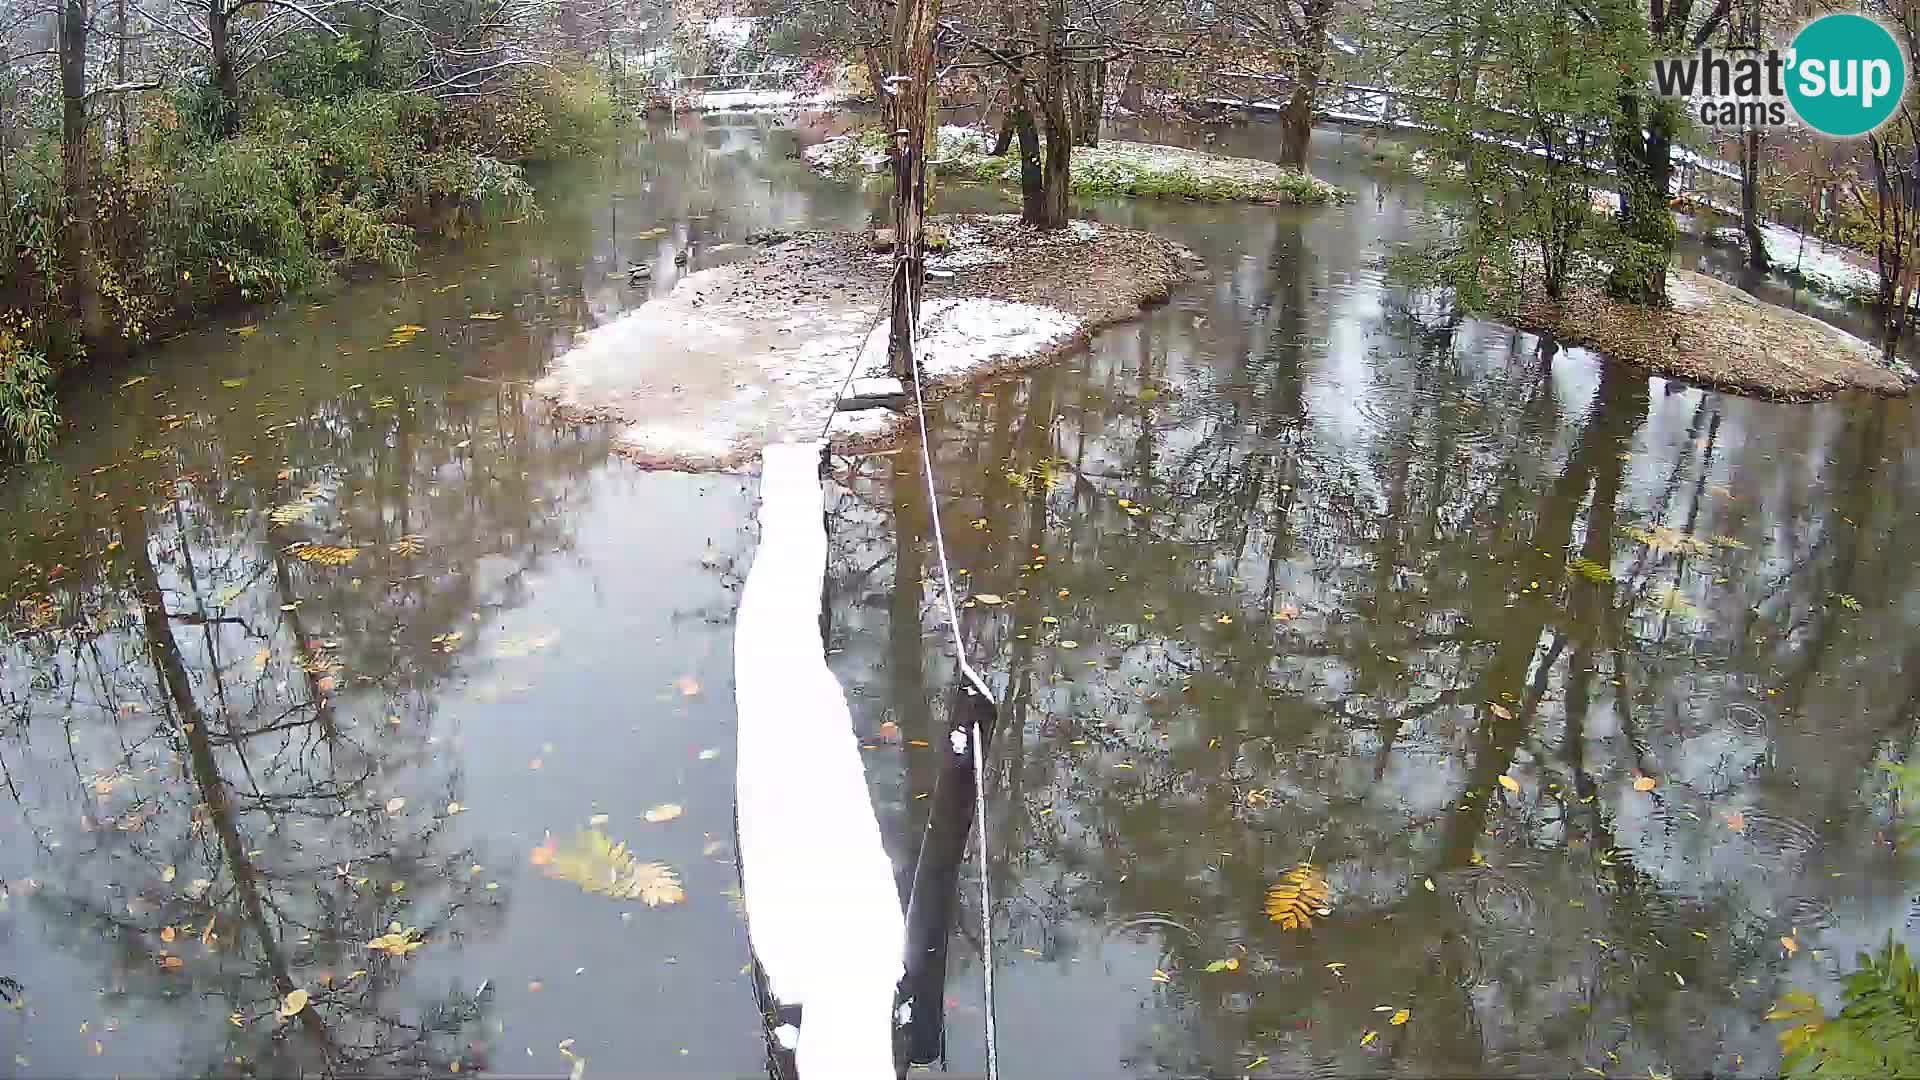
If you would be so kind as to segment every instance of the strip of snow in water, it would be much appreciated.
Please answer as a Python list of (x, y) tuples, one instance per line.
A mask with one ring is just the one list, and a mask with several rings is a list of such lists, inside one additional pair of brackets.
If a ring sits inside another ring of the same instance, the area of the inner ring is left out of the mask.
[(763, 456), (759, 546), (742, 593), (735, 647), (738, 759), (736, 790), (744, 896), (750, 942), (778, 1002), (803, 1006), (796, 1059), (802, 1077), (892, 1080), (892, 1000), (903, 972), (904, 922), (890, 860), (885, 853), (842, 687), (826, 665), (818, 617), (827, 546), (819, 468), (820, 443), (768, 445)]

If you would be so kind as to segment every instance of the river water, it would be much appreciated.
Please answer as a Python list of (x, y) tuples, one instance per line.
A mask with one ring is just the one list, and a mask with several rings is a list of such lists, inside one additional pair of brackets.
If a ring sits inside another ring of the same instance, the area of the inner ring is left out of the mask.
[[(1420, 191), (1364, 169), (1365, 140), (1328, 135), (1315, 170), (1360, 193), (1347, 207), (1304, 209), (1097, 201), (1084, 214), (1165, 232), (1202, 255), (1209, 275), (1061, 367), (947, 402), (932, 437), (953, 564), (973, 601), (961, 614), (970, 656), (1004, 698), (988, 791), (1000, 1055), (1005, 1076), (1760, 1074), (1778, 1064), (1769, 1006), (1788, 988), (1831, 993), (1856, 952), (1904, 930), (1910, 907), (1880, 761), (1907, 753), (1916, 731), (1914, 414), (1905, 401), (1779, 406), (1697, 391), (1438, 309), (1384, 279), (1379, 260), (1414, 229)], [(528, 386), (574, 333), (644, 301), (623, 269), (645, 259), (670, 289), (679, 248), (711, 266), (753, 227), (862, 224), (875, 198), (810, 177), (764, 118), (717, 117), (649, 130), (609, 157), (542, 177), (543, 215), (428, 255), (405, 280), (367, 280), (180, 339), (123, 369), (88, 371), (55, 460), (0, 483), (6, 555), (0, 777), (17, 823), (0, 836), (0, 972), (20, 985), (0, 1019), (0, 1075), (438, 1071), (708, 1077), (761, 1076), (765, 1062), (731, 860), (731, 613), (752, 552), (750, 480), (639, 471), (610, 456), (606, 430), (553, 424)], [(955, 665), (930, 584), (929, 515), (913, 453), (838, 461), (826, 615), (890, 852), (905, 869), (920, 844)], [(657, 907), (586, 893), (529, 857), (589, 825), (679, 874), (685, 901)], [(979, 914), (968, 870), (943, 1003), (951, 1068), (982, 1069)], [(1327, 888), (1291, 929), (1268, 918), (1268, 890), (1300, 863)], [(1208, 145), (1261, 156), (1270, 143), (1258, 127), (1219, 130)], [(941, 209), (999, 206), (991, 192), (950, 189)], [(392, 932), (420, 946), (401, 957), (367, 947)]]

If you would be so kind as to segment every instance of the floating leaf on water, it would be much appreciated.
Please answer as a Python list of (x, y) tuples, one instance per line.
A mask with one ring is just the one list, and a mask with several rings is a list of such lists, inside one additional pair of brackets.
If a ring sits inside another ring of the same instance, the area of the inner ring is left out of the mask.
[(1616, 579), (1608, 567), (1592, 560), (1581, 557), (1575, 557), (1569, 561), (1569, 568), (1582, 577), (1599, 584), (1610, 584)]
[(290, 1018), (305, 1009), (310, 999), (309, 992), (303, 988), (294, 990), (288, 993), (278, 1010), (278, 1014), (282, 1019)]
[(1269, 888), (1265, 898), (1265, 910), (1271, 921), (1288, 930), (1310, 928), (1313, 914), (1329, 907), (1330, 890), (1327, 881), (1317, 868), (1308, 863), (1301, 863), (1283, 875), (1279, 881)]
[(1498, 778), (1499, 783), (1509, 791), (1518, 794), (1521, 789), (1521, 785), (1516, 779), (1509, 775), (1505, 774), (1501, 774)]
[(1673, 527), (1661, 525), (1649, 530), (1630, 528), (1626, 531), (1629, 536), (1658, 552), (1700, 555), (1710, 554), (1713, 549), (1711, 544)]
[(1848, 610), (1857, 612), (1861, 610), (1861, 604), (1855, 597), (1849, 594), (1835, 594), (1835, 598), (1842, 606)]
[(544, 869), (546, 876), (571, 882), (588, 892), (623, 899), (638, 899), (650, 906), (677, 903), (685, 897), (675, 872), (663, 864), (639, 862), (623, 843), (616, 843), (596, 828), (580, 831), (567, 846), (553, 849)]
[(982, 604), (990, 606), (1001, 604), (1005, 602), (1003, 598), (997, 594), (987, 593), (976, 594), (973, 598)]
[(1377, 1040), (1379, 1033), (1375, 1030), (1369, 1030), (1363, 1036), (1360, 1042), (1362, 1046), (1366, 1046), (1370, 1045)]
[(229, 389), (238, 389), (244, 387), (246, 383), (246, 379), (242, 378), (228, 378), (221, 380), (222, 386)]
[(403, 797), (394, 797), (385, 804), (385, 811), (390, 814), (399, 813), (404, 807), (407, 800)]
[(162, 942), (167, 943), (171, 943), (176, 940), (177, 932), (175, 928), (171, 926), (167, 926), (162, 928), (160, 935)]
[(1634, 780), (1632, 786), (1635, 791), (1644, 793), (1654, 790), (1659, 782), (1651, 776), (1639, 775)]
[(295, 557), (307, 563), (336, 567), (345, 565), (355, 560), (360, 553), (360, 549), (346, 546), (311, 544), (301, 543), (294, 546), (290, 551)]
[(315, 509), (314, 503), (305, 499), (276, 506), (269, 511), (269, 518), (275, 524), (287, 526), (306, 520), (311, 517)]
[(664, 823), (678, 818), (685, 811), (681, 805), (673, 803), (663, 803), (646, 811), (643, 818), (650, 823)]
[(1435, 892), (1436, 888), (1431, 878), (1425, 879), (1423, 884), (1426, 891)]
[(1782, 936), (1779, 940), (1787, 955), (1791, 956), (1797, 953), (1799, 949), (1799, 945), (1796, 939), (1790, 936)]
[(389, 545), (389, 552), (404, 557), (410, 557), (419, 554), (425, 548), (425, 538), (417, 534), (405, 534)]
[(499, 312), (485, 311), (487, 312), (477, 312), (470, 315), (469, 318), (476, 321), (493, 321), (501, 319), (505, 316)]
[(163, 868), (160, 875), (162, 882), (169, 883), (175, 880), (177, 870), (174, 865), (170, 864)]
[(1204, 970), (1209, 973), (1217, 973), (1225, 971), (1236, 971), (1239, 967), (1239, 961), (1236, 957), (1211, 961)]
[(1510, 720), (1514, 719), (1514, 715), (1509, 709), (1498, 703), (1494, 703), (1490, 705), (1490, 710), (1495, 717), (1504, 720)]
[(1736, 811), (1725, 815), (1725, 822), (1728, 828), (1737, 833), (1744, 833), (1746, 826), (1746, 820), (1743, 813)]
[(422, 932), (416, 928), (403, 928), (397, 922), (390, 925), (389, 932), (368, 942), (366, 947), (371, 950), (385, 953), (391, 957), (404, 957), (421, 947), (424, 943), (421, 937)]
[(147, 375), (140, 375), (128, 379), (121, 383), (119, 389), (126, 389), (132, 387), (148, 380), (151, 377)]
[(1169, 983), (1172, 981), (1170, 975), (1161, 969), (1155, 968), (1151, 975), (1151, 981), (1158, 983)]
[(674, 683), (675, 688), (685, 697), (697, 696), (701, 691), (701, 684), (693, 675), (687, 674), (677, 678)]
[(1403, 1008), (1396, 1011), (1390, 1019), (1390, 1025), (1397, 1026), (1405, 1025), (1410, 1019), (1410, 1010)]
[(230, 332), (243, 338), (250, 337), (259, 330), (258, 324), (230, 328)]

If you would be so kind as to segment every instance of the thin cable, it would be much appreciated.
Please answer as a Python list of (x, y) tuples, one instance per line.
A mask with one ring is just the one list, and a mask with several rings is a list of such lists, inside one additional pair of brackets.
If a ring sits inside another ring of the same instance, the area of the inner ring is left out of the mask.
[[(862, 337), (860, 346), (850, 364), (848, 372), (832, 400), (832, 407), (829, 411), (819, 437), (820, 442), (826, 441), (832, 425), (839, 412), (839, 406), (856, 375), (866, 354), (866, 346), (881, 323), (890, 313), (890, 305), (880, 305), (880, 313)], [(888, 293), (890, 297), (892, 282), (888, 282)]]
[[(915, 297), (907, 297), (908, 345), (923, 468), (929, 500), (928, 505), (949, 625), (961, 671), (976, 691), (993, 707), (998, 703), (967, 659), (958, 623), (958, 612), (939, 513), (938, 500), (926, 420), (926, 409), (920, 386), (922, 379)], [(993, 978), (992, 914), (986, 838), (988, 825), (981, 732), (977, 718), (972, 726), (971, 744), (975, 791), (978, 870), (982, 930), (981, 934), (985, 1004), (985, 1047), (988, 1080), (999, 1080)], [(904, 272), (905, 261), (898, 264)]]

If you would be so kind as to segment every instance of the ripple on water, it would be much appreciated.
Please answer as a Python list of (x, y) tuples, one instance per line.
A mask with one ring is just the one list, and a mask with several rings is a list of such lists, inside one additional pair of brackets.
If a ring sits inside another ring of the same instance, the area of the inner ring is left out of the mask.
[(1175, 918), (1169, 912), (1145, 911), (1117, 918), (1109, 922), (1102, 933), (1103, 940), (1130, 933), (1143, 933), (1171, 929), (1185, 934), (1196, 943), (1202, 943), (1201, 935), (1191, 927)]
[(1450, 876), (1449, 887), (1461, 911), (1471, 924), (1449, 951), (1449, 972), (1458, 986), (1465, 988), (1490, 980), (1487, 970), (1491, 958), (1525, 948), (1539, 914), (1538, 902), (1523, 877), (1512, 871), (1483, 865)]
[(1782, 915), (1796, 931), (1832, 928), (1838, 919), (1830, 901), (1823, 897), (1809, 896), (1792, 898), (1784, 906)]
[(1748, 735), (1765, 735), (1770, 727), (1769, 721), (1758, 709), (1750, 705), (1740, 704), (1732, 704), (1725, 707), (1725, 714), (1731, 726)]
[(1775, 857), (1789, 855), (1803, 855), (1814, 850), (1818, 843), (1818, 834), (1813, 827), (1791, 817), (1760, 808), (1745, 810), (1743, 836), (1758, 857)]
[(1448, 427), (1447, 441), (1458, 447), (1471, 447), (1493, 442), (1500, 433), (1485, 421), (1481, 402), (1469, 395), (1446, 393), (1424, 386), (1394, 385), (1368, 385), (1353, 397), (1348, 406), (1371, 436), (1396, 443), (1405, 438), (1410, 427), (1409, 416), (1433, 414), (1437, 410), (1457, 414)]

